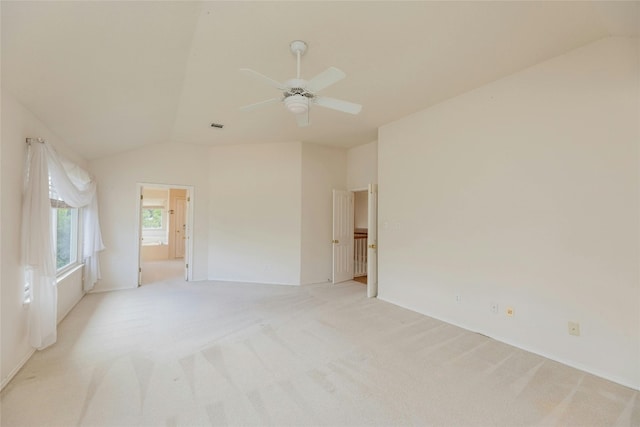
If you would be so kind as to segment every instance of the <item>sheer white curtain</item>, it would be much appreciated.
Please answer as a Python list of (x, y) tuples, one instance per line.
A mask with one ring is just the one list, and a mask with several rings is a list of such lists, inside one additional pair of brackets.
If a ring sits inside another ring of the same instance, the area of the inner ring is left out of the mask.
[(83, 208), (83, 257), (85, 265), (85, 291), (91, 290), (100, 277), (98, 258), (98, 252), (104, 249), (100, 228), (97, 198), (96, 183), (86, 171), (58, 155), (53, 147), (46, 142), (43, 144), (46, 150), (49, 173), (56, 192), (64, 202), (73, 207)]
[(22, 245), (22, 254), (25, 271), (25, 280), (30, 289), (31, 297), (31, 303), (29, 309), (29, 342), (34, 348), (42, 349), (56, 342), (57, 299), (55, 256), (53, 245), (51, 227), (51, 205), (49, 200), (48, 179), (48, 169), (44, 144), (34, 143), (29, 146), (28, 151), (23, 202)]
[(96, 184), (87, 172), (58, 155), (53, 147), (45, 143), (30, 143), (28, 150), (23, 207), (23, 220), (22, 233), (23, 249), (22, 253), (25, 270), (25, 279), (31, 290), (31, 301), (29, 309), (29, 325), (30, 343), (34, 348), (42, 349), (56, 342), (57, 299), (55, 253), (53, 246), (51, 224), (51, 207), (49, 197), (49, 176), (58, 195), (71, 207), (84, 208), (83, 229), (83, 257), (85, 265), (85, 290), (91, 290), (100, 277), (98, 252), (104, 249), (99, 224)]

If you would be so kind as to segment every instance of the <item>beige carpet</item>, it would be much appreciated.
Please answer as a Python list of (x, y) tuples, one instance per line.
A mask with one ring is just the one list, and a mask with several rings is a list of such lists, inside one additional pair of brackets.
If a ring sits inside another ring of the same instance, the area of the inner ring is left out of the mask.
[(177, 280), (183, 279), (185, 274), (185, 263), (184, 259), (173, 259), (171, 260), (145, 261), (141, 262), (142, 276), (142, 285), (151, 284), (168, 280), (176, 279)]
[(371, 425), (506, 426), (540, 425), (545, 426), (640, 426), (640, 398), (637, 392), (549, 360), (375, 299), (365, 298), (365, 287), (356, 282), (299, 287), (223, 283), (167, 281), (133, 290), (87, 295), (61, 324), (58, 343), (48, 350), (37, 352), (2, 393), (1, 426), (108, 426), (309, 425), (358, 426)]

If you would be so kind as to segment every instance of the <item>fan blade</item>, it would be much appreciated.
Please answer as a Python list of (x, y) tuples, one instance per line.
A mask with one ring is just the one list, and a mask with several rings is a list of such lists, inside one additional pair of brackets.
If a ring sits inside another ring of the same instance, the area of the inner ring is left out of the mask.
[(316, 93), (325, 88), (333, 84), (346, 77), (345, 73), (337, 68), (331, 67), (312, 78), (307, 85), (306, 90), (312, 93)]
[(246, 75), (251, 77), (256, 78), (280, 90), (285, 90), (287, 89), (286, 85), (280, 83), (273, 79), (255, 71), (247, 68), (243, 68), (239, 71)]
[(281, 101), (281, 98), (273, 98), (271, 99), (252, 104), (241, 107), (240, 110), (245, 111), (251, 111), (258, 108), (262, 107), (262, 106)]
[(327, 108), (333, 109), (339, 111), (352, 114), (357, 114), (361, 111), (362, 107), (361, 105), (333, 98), (325, 97), (315, 97), (310, 100), (315, 104)]
[(307, 112), (295, 115), (299, 127), (305, 127), (309, 125), (310, 124), (309, 115), (309, 110), (307, 110)]

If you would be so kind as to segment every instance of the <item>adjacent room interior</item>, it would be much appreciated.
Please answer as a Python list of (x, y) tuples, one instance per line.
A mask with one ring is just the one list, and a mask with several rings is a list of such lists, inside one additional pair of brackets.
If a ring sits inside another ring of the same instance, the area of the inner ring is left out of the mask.
[(188, 212), (187, 208), (190, 198), (185, 188), (174, 188), (170, 186), (146, 185), (141, 185), (140, 237), (140, 285), (149, 284), (182, 277), (186, 279), (186, 273), (188, 262)]
[[(1, 425), (637, 425), (640, 420), (640, 2), (421, 2), (37, 2), (0, 1), (1, 17), (1, 358)], [(31, 235), (32, 212), (43, 212), (45, 235)], [(67, 180), (83, 197), (67, 196)], [(56, 262), (42, 268), (33, 258)], [(38, 252), (42, 241), (52, 250)]]

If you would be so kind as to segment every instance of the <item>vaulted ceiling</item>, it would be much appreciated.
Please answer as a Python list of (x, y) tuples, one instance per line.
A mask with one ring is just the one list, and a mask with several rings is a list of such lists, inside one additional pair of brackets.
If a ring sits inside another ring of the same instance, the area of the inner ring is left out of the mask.
[[(379, 126), (600, 38), (612, 35), (638, 36), (639, 2), (264, 2), (165, 2), (1, 1), (2, 89), (14, 95), (59, 137), (88, 160), (146, 145), (160, 143), (224, 144), (305, 141), (348, 147), (376, 140)], [(348, 77), (324, 91), (324, 95), (363, 104), (363, 111), (356, 116), (312, 106), (310, 126), (299, 129), (293, 116), (278, 103), (252, 112), (240, 112), (239, 107), (279, 95), (276, 90), (237, 72), (242, 67), (251, 68), (282, 82), (295, 76), (296, 63), (288, 44), (295, 39), (305, 40), (309, 47), (302, 59), (302, 77), (309, 79), (331, 65), (343, 70)], [(212, 122), (225, 124), (223, 130), (210, 127)]]

